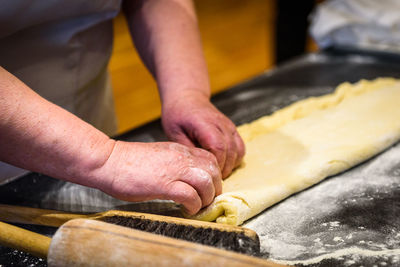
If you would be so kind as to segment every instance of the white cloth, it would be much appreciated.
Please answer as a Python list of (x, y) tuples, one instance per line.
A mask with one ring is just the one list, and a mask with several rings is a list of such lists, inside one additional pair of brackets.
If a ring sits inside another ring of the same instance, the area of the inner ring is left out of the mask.
[[(112, 47), (112, 19), (120, 12), (121, 0), (93, 0), (89, 1), (75, 0), (0, 0), (0, 65), (13, 74), (42, 96), (47, 99), (73, 113), (109, 135), (115, 134), (117, 126), (110, 81), (107, 71), (107, 67)], [(8, 165), (0, 164), (0, 184), (27, 172), (20, 169), (14, 169)]]
[(346, 47), (370, 50), (382, 50), (390, 52), (400, 53), (400, 0), (331, 0), (318, 5), (311, 17), (310, 33), (316, 41), (320, 47), (325, 48), (330, 46), (339, 47)]

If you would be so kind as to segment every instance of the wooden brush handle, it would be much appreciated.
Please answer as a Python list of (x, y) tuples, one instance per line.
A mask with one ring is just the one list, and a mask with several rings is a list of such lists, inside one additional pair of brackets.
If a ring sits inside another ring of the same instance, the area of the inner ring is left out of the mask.
[(27, 252), (35, 256), (46, 259), (51, 240), (49, 237), (32, 232), (15, 226), (0, 222), (0, 245), (16, 249)]
[(197, 228), (209, 228), (223, 231), (241, 233), (249, 237), (258, 242), (258, 236), (254, 231), (246, 228), (235, 226), (187, 219), (143, 213), (126, 211), (120, 211), (112, 210), (100, 213), (86, 215), (82, 214), (76, 214), (51, 210), (15, 206), (0, 204), (0, 220), (17, 223), (22, 223), (43, 225), (57, 227), (68, 221), (73, 219), (84, 218), (90, 219), (103, 220), (108, 217), (119, 216), (129, 218), (136, 218), (182, 225), (191, 226)]
[(272, 262), (261, 259), (206, 246), (131, 229), (98, 221), (78, 219), (69, 221), (60, 228), (54, 236), (49, 250), (48, 261), (49, 266), (146, 266), (172, 266), (215, 267), (219, 266), (240, 267), (260, 266), (269, 267), (274, 267), (283, 266)]
[(57, 227), (70, 220), (80, 218), (85, 218), (89, 216), (82, 214), (76, 214), (57, 211), (52, 210), (40, 209), (8, 205), (0, 204), (0, 221), (4, 221), (16, 223), (31, 224), (50, 226)]

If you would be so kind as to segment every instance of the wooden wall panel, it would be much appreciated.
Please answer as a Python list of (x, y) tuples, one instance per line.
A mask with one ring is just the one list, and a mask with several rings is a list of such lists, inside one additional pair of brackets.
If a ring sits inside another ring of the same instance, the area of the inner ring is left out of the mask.
[[(205, 54), (208, 66), (213, 94), (226, 88), (256, 75), (271, 67), (274, 63), (273, 48), (275, 5), (275, 0), (195, 0), (199, 20), (199, 24)], [(160, 116), (160, 103), (156, 89), (156, 85), (151, 76), (140, 61), (139, 57), (133, 47), (125, 21), (122, 16), (118, 16), (114, 22), (115, 37), (113, 53), (109, 68), (112, 78), (114, 90), (116, 110), (119, 121), (119, 132), (123, 132), (143, 124)]]

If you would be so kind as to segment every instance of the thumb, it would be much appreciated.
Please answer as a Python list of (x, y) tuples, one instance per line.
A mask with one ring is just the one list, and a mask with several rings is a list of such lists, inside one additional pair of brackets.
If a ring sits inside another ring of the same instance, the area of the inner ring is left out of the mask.
[(189, 147), (196, 147), (196, 146), (192, 141), (185, 133), (184, 131), (180, 129), (179, 131), (176, 131), (172, 133), (167, 133), (168, 138), (172, 141), (176, 142)]

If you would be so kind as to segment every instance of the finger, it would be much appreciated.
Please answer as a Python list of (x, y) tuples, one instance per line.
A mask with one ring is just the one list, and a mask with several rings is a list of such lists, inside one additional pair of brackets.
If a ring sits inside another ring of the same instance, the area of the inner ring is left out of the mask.
[(234, 138), (236, 145), (237, 151), (237, 155), (236, 162), (234, 168), (239, 167), (245, 154), (245, 145), (241, 137), (237, 131), (235, 130), (234, 134)]
[(172, 141), (176, 142), (189, 147), (195, 147), (195, 145), (191, 140), (184, 132), (180, 130), (181, 131), (176, 131), (172, 134), (168, 134), (168, 138)]
[(225, 131), (225, 135), (226, 141), (228, 145), (226, 154), (227, 154), (224, 168), (222, 171), (222, 178), (224, 179), (228, 177), (231, 173), (234, 167), (236, 162), (237, 154), (236, 142), (232, 134), (229, 130), (224, 129)]
[(180, 180), (188, 184), (194, 188), (197, 192), (200, 197), (202, 204), (201, 206), (204, 207), (210, 204), (213, 200), (215, 196), (215, 189), (212, 177), (206, 170), (200, 168), (194, 167), (186, 168), (183, 172)]
[(186, 212), (191, 215), (195, 214), (201, 209), (202, 205), (202, 201), (196, 190), (193, 187), (186, 183), (181, 181), (173, 181), (170, 185), (168, 189), (168, 193), (162, 198), (172, 200), (184, 206)]
[(222, 171), (225, 165), (227, 145), (223, 133), (218, 130), (218, 128), (209, 126), (210, 127), (205, 127), (201, 128), (201, 130), (196, 133), (195, 137), (200, 146), (206, 150), (212, 153), (216, 158), (219, 166)]
[(213, 154), (212, 156), (213, 158), (211, 163), (208, 166), (208, 168), (209, 172), (212, 176), (215, 192), (215, 196), (222, 194), (222, 175), (221, 170), (220, 170), (216, 159)]
[(215, 194), (216, 196), (221, 194), (222, 192), (222, 174), (215, 156), (211, 153), (203, 149), (193, 149), (193, 156), (204, 160), (201, 160), (202, 165), (201, 165), (203, 169), (207, 170), (211, 176), (212, 177), (215, 190)]

